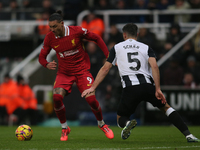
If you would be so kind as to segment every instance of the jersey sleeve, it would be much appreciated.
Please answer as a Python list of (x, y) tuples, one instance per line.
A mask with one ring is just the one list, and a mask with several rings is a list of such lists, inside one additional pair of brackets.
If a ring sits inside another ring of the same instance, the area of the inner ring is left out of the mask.
[(43, 43), (43, 46), (39, 55), (39, 62), (42, 66), (46, 67), (46, 66), (48, 63), (46, 59), (47, 55), (50, 53), (51, 49), (49, 42), (50, 44), (49, 39), (49, 38), (50, 37), (46, 36)]
[(149, 57), (153, 57), (156, 58), (156, 57), (155, 53), (151, 47), (149, 47), (148, 50), (148, 55)]
[(113, 64), (114, 66), (116, 63), (116, 54), (114, 46), (113, 48), (111, 48), (108, 59), (106, 60), (109, 62)]
[(90, 41), (94, 41), (100, 48), (103, 52), (106, 58), (108, 58), (109, 53), (108, 49), (106, 45), (100, 36), (94, 33), (87, 30), (88, 29), (82, 28), (81, 27), (78, 29), (83, 31), (80, 31), (82, 38), (86, 39)]

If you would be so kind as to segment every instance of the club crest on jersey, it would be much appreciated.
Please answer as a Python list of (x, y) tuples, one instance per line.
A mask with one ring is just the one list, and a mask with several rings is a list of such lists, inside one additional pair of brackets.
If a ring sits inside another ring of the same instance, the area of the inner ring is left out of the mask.
[(75, 39), (73, 39), (72, 41), (71, 39), (72, 45), (72, 46), (76, 46), (75, 41)]

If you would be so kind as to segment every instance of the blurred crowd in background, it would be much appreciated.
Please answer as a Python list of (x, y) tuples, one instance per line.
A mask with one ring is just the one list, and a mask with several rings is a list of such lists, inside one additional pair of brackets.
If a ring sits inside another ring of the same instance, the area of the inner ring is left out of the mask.
[[(110, 49), (117, 43), (123, 41), (121, 30), (117, 28), (117, 23), (126, 23), (131, 22), (136, 23), (152, 23), (153, 19), (151, 15), (139, 15), (111, 16), (109, 35), (107, 39), (104, 39), (105, 27), (102, 16), (95, 14), (95, 10), (165, 10), (175, 10), (200, 9), (200, 0), (59, 0), (0, 0), (0, 20), (34, 20), (41, 21), (48, 20), (49, 16), (57, 10), (59, 9), (63, 11), (64, 20), (72, 20), (76, 23), (78, 14), (84, 10), (90, 10), (90, 12), (82, 21), (81, 26), (99, 35), (103, 38), (109, 49)], [(193, 38), (188, 41), (166, 62), (160, 67), (161, 81), (161, 85), (179, 86), (183, 86), (187, 88), (194, 88), (200, 85), (200, 30)], [(186, 34), (182, 32), (181, 28), (179, 23), (199, 23), (200, 19), (199, 14), (190, 15), (186, 14), (182, 15), (182, 19), (181, 22), (176, 14), (174, 15), (163, 15), (159, 16), (159, 23), (170, 23), (171, 26), (166, 34), (166, 38), (163, 40), (158, 39), (156, 34), (154, 33), (148, 28), (143, 27), (139, 29), (138, 40), (152, 47), (156, 54), (158, 60), (160, 59), (168, 52), (179, 42), (183, 39)], [(121, 83), (117, 68), (113, 66), (108, 75), (96, 91), (97, 98), (103, 105), (102, 107), (103, 111), (116, 111), (118, 100), (120, 99)], [(91, 72), (95, 78), (99, 70), (105, 61), (103, 53), (95, 43), (87, 41), (84, 43), (90, 57), (91, 63)], [(34, 33), (43, 37), (38, 40), (38, 45), (43, 42), (43, 38), (50, 30), (48, 24), (36, 26)], [(30, 112), (36, 110), (35, 107), (18, 107), (14, 108), (12, 112), (6, 112), (14, 115), (25, 111), (29, 111), (32, 115), (37, 113)], [(5, 79), (1, 84), (1, 88), (7, 84), (8, 79), (14, 81), (7, 75), (5, 75)], [(4, 92), (0, 91), (0, 105), (3, 106), (3, 102), (2, 97), (7, 97)], [(21, 77), (17, 78), (17, 83), (12, 84), (18, 87), (20, 84), (18, 80)], [(17, 102), (22, 102), (23, 100), (22, 96), (18, 95), (21, 100), (17, 100)], [(4, 108), (0, 107), (2, 112), (5, 112)], [(31, 97), (34, 99), (34, 105), (36, 105), (35, 98)]]
[(13, 80), (10, 76), (9, 73), (5, 74), (3, 82), (0, 86), (0, 125), (20, 125), (23, 121), (24, 123), (27, 118), (30, 118), (30, 124), (35, 125), (37, 124), (37, 118), (38, 114), (37, 109), (37, 100), (32, 90), (26, 82), (24, 78), (20, 75), (17, 76), (17, 81)]
[[(154, 9), (161, 10), (167, 10), (200, 9), (200, 0), (59, 0), (61, 1), (53, 0), (0, 0), (0, 20), (25, 20), (38, 19), (42, 18), (41, 14), (37, 14), (37, 11), (40, 10), (49, 14), (55, 13), (55, 10), (59, 9), (63, 10), (64, 14), (64, 20), (72, 20), (76, 21), (77, 15), (82, 11), (87, 9), (102, 10), (125, 10), (129, 9), (134, 10), (156, 10)], [(113, 17), (113, 23), (140, 22), (142, 23), (147, 22), (152, 22), (152, 18), (144, 15), (139, 17), (131, 16), (124, 16), (123, 18)], [(160, 22), (171, 22), (178, 23), (179, 21), (177, 17), (178, 15), (173, 16), (168, 15), (160, 17)], [(200, 22), (198, 15), (185, 15), (181, 22)], [(12, 15), (12, 12), (14, 12), (17, 11), (17, 15)]]

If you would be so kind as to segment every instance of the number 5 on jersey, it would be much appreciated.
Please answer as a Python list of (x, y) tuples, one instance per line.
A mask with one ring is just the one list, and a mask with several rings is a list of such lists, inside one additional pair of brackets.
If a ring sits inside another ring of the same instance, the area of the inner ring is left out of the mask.
[(130, 63), (134, 62), (138, 65), (135, 67), (132, 66), (128, 68), (132, 69), (130, 70), (136, 71), (140, 69), (141, 65), (140, 61), (138, 60), (140, 59), (134, 58), (131, 57), (134, 56), (138, 55), (138, 52), (134, 52), (132, 53), (127, 53), (128, 61)]

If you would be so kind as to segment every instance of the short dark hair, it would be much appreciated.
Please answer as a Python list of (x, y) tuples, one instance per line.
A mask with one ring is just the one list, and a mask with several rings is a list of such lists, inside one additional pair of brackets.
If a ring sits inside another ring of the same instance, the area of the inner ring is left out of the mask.
[(129, 23), (125, 25), (122, 29), (123, 32), (128, 33), (129, 36), (137, 37), (138, 28), (137, 25), (136, 25), (133, 23)]
[(49, 16), (49, 21), (53, 21), (57, 20), (59, 22), (63, 21), (62, 11), (61, 10), (57, 10), (55, 13), (51, 14), (50, 18)]

